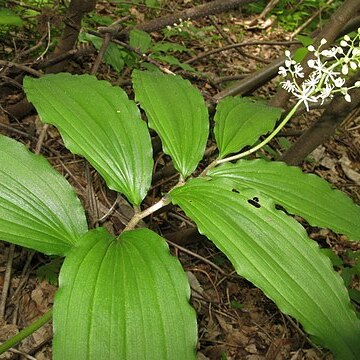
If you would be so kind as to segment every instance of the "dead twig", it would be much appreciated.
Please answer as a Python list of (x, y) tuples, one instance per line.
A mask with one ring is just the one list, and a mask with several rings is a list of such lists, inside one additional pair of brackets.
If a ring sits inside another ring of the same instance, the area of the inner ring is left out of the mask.
[[(136, 26), (135, 28), (147, 32), (153, 32), (178, 22), (181, 19), (189, 19), (193, 20), (203, 18), (207, 16), (228, 11), (249, 3), (255, 2), (257, 0), (216, 0), (205, 4), (197, 6), (152, 20)], [(108, 32), (118, 39), (122, 39), (128, 37), (129, 34), (133, 27), (129, 27), (124, 29), (113, 27), (102, 27), (100, 31), (103, 33)]]
[(223, 275), (225, 276), (229, 276), (227, 273), (218, 266), (209, 260), (203, 257), (198, 254), (191, 251), (167, 239), (166, 240), (167, 242), (173, 246), (181, 251), (206, 263), (215, 269)]
[(108, 33), (106, 33), (103, 39), (102, 45), (99, 51), (95, 61), (91, 70), (91, 74), (94, 75), (96, 74), (101, 63), (109, 46), (111, 38), (111, 35)]
[(13, 62), (4, 60), (0, 60), (0, 66), (7, 67), (14, 67), (20, 70), (30, 74), (36, 77), (40, 77), (44, 74), (43, 73), (32, 68), (28, 66), (22, 64), (18, 64)]
[(245, 42), (237, 43), (233, 43), (229, 45), (221, 47), (208, 51), (201, 53), (198, 55), (184, 62), (185, 63), (190, 64), (204, 58), (214, 54), (232, 49), (240, 47), (243, 47), (255, 45), (269, 45), (273, 46), (277, 45), (286, 46), (301, 44), (297, 41), (247, 41)]
[(11, 322), (12, 324), (16, 324), (18, 315), (19, 303), (20, 298), (19, 295), (24, 286), (27, 282), (30, 275), (30, 270), (29, 270), (32, 259), (35, 253), (34, 251), (29, 251), (28, 254), (27, 259), (23, 268), (20, 278), (21, 279), (19, 284), (11, 298), (12, 302), (15, 303), (15, 307), (12, 314)]
[(14, 244), (10, 244), (10, 245), (7, 249), (7, 261), (5, 273), (4, 280), (3, 288), (0, 301), (0, 319), (4, 319), (5, 317), (5, 311), (8, 292), (10, 285), (12, 269), (12, 265), (14, 256), (15, 246)]
[[(215, 17), (213, 16), (209, 16), (209, 18), (219, 33), (230, 45), (234, 45), (234, 42), (228, 34), (218, 25)], [(272, 61), (267, 60), (251, 54), (245, 52), (241, 49), (238, 47), (234, 47), (234, 48), (241, 56), (249, 58), (254, 60), (258, 62), (266, 63), (267, 64), (271, 62)]]

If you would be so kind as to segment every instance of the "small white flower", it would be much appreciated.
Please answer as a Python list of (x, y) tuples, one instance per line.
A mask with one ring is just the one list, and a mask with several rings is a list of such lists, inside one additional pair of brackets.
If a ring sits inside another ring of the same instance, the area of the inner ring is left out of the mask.
[(299, 77), (302, 78), (304, 77), (303, 68), (300, 64), (296, 64), (294, 67), (294, 73), (295, 77)]
[(320, 58), (319, 57), (315, 57), (317, 58), (313, 60), (309, 60), (308, 63), (309, 67), (320, 73), (323, 73), (326, 68), (326, 62), (324, 63), (322, 63)]
[(331, 50), (325, 49), (327, 50), (322, 50), (320, 54), (323, 56), (328, 57), (333, 57), (333, 52), (332, 54)]
[(314, 52), (315, 50), (314, 46), (312, 45), (308, 46), (307, 48), (310, 52)]
[(345, 79), (339, 77), (339, 78), (334, 79), (334, 84), (337, 88), (341, 88), (344, 84), (345, 83)]
[(340, 47), (331, 47), (333, 48), (329, 49), (322, 50), (320, 54), (323, 56), (331, 58), (331, 57), (337, 59), (337, 54), (343, 54), (343, 49)]
[(334, 87), (329, 84), (326, 84), (325, 88), (321, 89), (320, 98), (322, 99), (321, 104), (323, 104), (325, 99), (327, 98), (331, 98), (332, 96), (332, 91)]
[(307, 61), (307, 63), (310, 68), (314, 68), (315, 66), (315, 60), (311, 59)]
[(289, 80), (284, 81), (286, 82), (281, 82), (282, 86), (282, 88), (289, 92), (294, 92), (296, 88), (295, 84)]
[(345, 64), (347, 63), (343, 64), (342, 69), (341, 71), (343, 75), (347, 75), (349, 73), (349, 69), (347, 64)]
[(285, 66), (288, 68), (290, 68), (292, 64), (292, 60), (285, 60)]
[(305, 83), (307, 87), (311, 87), (315, 89), (320, 80), (321, 76), (321, 75), (318, 74), (313, 72), (309, 77), (308, 79), (304, 81), (304, 85)]
[(313, 90), (312, 88), (308, 88), (305, 84), (302, 84), (301, 87), (301, 91), (295, 92), (293, 92), (293, 94), (297, 99), (298, 97), (299, 101), (303, 102), (307, 110), (308, 112), (309, 110), (309, 102), (313, 102), (315, 103), (317, 102), (317, 98), (311, 95), (311, 94)]
[(321, 38), (320, 45), (322, 46), (326, 44), (327, 42), (327, 40), (323, 38), (322, 40)]
[(357, 69), (357, 65), (354, 61), (350, 61), (349, 64), (352, 70), (356, 70)]
[(291, 79), (280, 83), (283, 89), (291, 93), (298, 99), (298, 103), (303, 103), (307, 110), (309, 110), (309, 104), (319, 102), (324, 103), (325, 99), (332, 98), (334, 93), (339, 92), (343, 94), (346, 101), (351, 102), (351, 97), (348, 92), (355, 87), (360, 87), (360, 81), (356, 82), (351, 88), (343, 87), (346, 81), (341, 75), (348, 75), (350, 70), (357, 71), (360, 67), (360, 27), (356, 36), (351, 40), (349, 36), (345, 36), (340, 42), (340, 46), (334, 46), (329, 49), (320, 50), (322, 46), (327, 43), (325, 39), (322, 39), (317, 50), (312, 44), (307, 47), (312, 54), (312, 59), (308, 60), (307, 65), (312, 71), (307, 79), (300, 85), (297, 84), (297, 78), (304, 78), (304, 74), (302, 66), (291, 58), (291, 54), (289, 50), (285, 50), (285, 65), (280, 67), (278, 71), (279, 75), (287, 76)]
[(288, 71), (285, 67), (281, 66), (279, 68), (278, 74), (284, 77), (287, 76)]

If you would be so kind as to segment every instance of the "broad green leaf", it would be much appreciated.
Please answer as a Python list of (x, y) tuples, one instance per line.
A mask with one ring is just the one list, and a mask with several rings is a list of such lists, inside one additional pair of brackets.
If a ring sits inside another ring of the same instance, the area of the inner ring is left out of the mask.
[(344, 234), (350, 238), (360, 240), (360, 207), (356, 205), (343, 193), (337, 190), (332, 189), (330, 185), (322, 179), (312, 174), (304, 174), (299, 168), (289, 166), (282, 162), (270, 162), (259, 159), (254, 161), (245, 160), (241, 160), (234, 164), (225, 164), (209, 171), (208, 175), (214, 178), (226, 178), (232, 180), (236, 188), (250, 188), (257, 189), (274, 200), (276, 204), (283, 206), (288, 211), (302, 217), (311, 224), (309, 225), (329, 228), (336, 232)]
[(87, 230), (87, 225), (84, 211), (73, 189), (63, 177), (53, 169), (44, 158), (29, 151), (20, 143), (0, 134), (0, 239), (48, 254), (64, 255), (72, 248), (77, 241)]
[(143, 31), (136, 29), (134, 29), (130, 31), (129, 40), (129, 45), (135, 49), (139, 49), (142, 53), (146, 53), (149, 49), (151, 45), (151, 38), (149, 34)]
[(44, 122), (55, 125), (59, 130), (64, 140), (65, 146), (72, 152), (84, 156), (103, 177), (110, 188), (124, 194), (132, 204), (139, 205), (145, 196), (150, 185), (153, 162), (150, 136), (145, 122), (141, 120), (140, 113), (134, 102), (129, 100), (125, 92), (117, 87), (113, 87), (107, 82), (97, 80), (94, 76), (84, 75), (79, 76), (62, 73), (64, 74), (48, 75), (39, 79), (25, 78), (24, 85), (28, 98), (35, 106)]
[(54, 310), (54, 359), (75, 360), (81, 359), (94, 360), (104, 359), (149, 360), (187, 360), (195, 359), (195, 350), (197, 337), (196, 314), (189, 304), (190, 289), (184, 272), (176, 258), (170, 255), (165, 240), (148, 229), (139, 229), (122, 233), (119, 239), (115, 239), (103, 228), (99, 228), (85, 235), (74, 250), (66, 258), (60, 274), (60, 288), (56, 296)]
[(23, 24), (23, 20), (20, 17), (10, 10), (2, 8), (0, 8), (0, 26), (20, 26)]
[(315, 337), (326, 347), (332, 350), (339, 359), (355, 360), (360, 352), (360, 324), (350, 303), (348, 294), (339, 275), (333, 270), (329, 259), (321, 253), (317, 244), (308, 238), (304, 228), (291, 217), (276, 209), (273, 201), (258, 191), (250, 189), (238, 190), (234, 188), (232, 182), (225, 179), (208, 180), (204, 179), (196, 179), (183, 186), (172, 190), (170, 194), (173, 203), (178, 204), (197, 225), (200, 232), (212, 240), (221, 251), (226, 254), (238, 273), (253, 283), (278, 305), (279, 309), (300, 321), (307, 332)]
[(276, 122), (281, 117), (281, 109), (277, 108), (271, 107), (261, 102), (252, 100), (248, 98), (234, 97), (226, 97), (218, 103), (214, 119), (215, 123), (214, 133), (221, 159), (231, 153), (237, 152), (246, 146), (254, 144), (260, 136), (273, 129)]
[(162, 142), (164, 152), (171, 156), (175, 167), (181, 174), (185, 178), (189, 176), (196, 168), (204, 153), (208, 135), (209, 124), (207, 109), (203, 98), (198, 90), (191, 85), (189, 81), (185, 80), (180, 77), (171, 75), (165, 75), (158, 72), (147, 72), (133, 71), (133, 82), (136, 98), (148, 116), (149, 126), (157, 132)]

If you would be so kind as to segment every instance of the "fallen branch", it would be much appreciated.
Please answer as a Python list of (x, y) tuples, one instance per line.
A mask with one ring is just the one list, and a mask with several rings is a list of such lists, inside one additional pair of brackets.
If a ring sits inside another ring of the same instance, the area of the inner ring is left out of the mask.
[[(135, 28), (147, 32), (156, 31), (170, 25), (179, 22), (179, 18), (184, 20), (189, 19), (193, 20), (203, 18), (207, 16), (225, 12), (243, 5), (254, 2), (256, 0), (216, 0), (211, 2), (184, 10), (152, 20), (136, 26)], [(124, 29), (111, 27), (103, 27), (98, 30), (104, 33), (108, 32), (117, 38), (124, 38), (128, 37), (129, 33), (134, 27), (128, 27)]]

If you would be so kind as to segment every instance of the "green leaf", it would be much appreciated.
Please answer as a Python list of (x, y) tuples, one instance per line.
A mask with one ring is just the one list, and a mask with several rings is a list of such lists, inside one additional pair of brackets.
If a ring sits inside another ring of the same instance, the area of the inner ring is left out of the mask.
[(185, 178), (191, 174), (196, 168), (204, 153), (208, 135), (209, 124), (207, 109), (203, 98), (198, 90), (191, 85), (189, 81), (185, 80), (178, 76), (169, 75), (165, 75), (158, 72), (142, 72), (134, 70), (133, 75), (133, 81), (136, 98), (140, 103), (147, 115), (149, 122), (149, 126), (157, 132), (162, 142), (164, 152), (172, 157), (175, 167), (181, 174)]
[(155, 7), (159, 6), (159, 1), (157, 0), (145, 0), (145, 4), (150, 7)]
[[(129, 53), (120, 46), (111, 42), (110, 42), (105, 52), (103, 59), (105, 63), (111, 66), (115, 70), (120, 73), (123, 69), (127, 61), (125, 60), (129, 57)], [(102, 47), (103, 39), (99, 37), (86, 33), (81, 35), (81, 39), (84, 41), (90, 41), (98, 51)]]
[(360, 291), (356, 289), (349, 289), (349, 294), (351, 299), (355, 302), (359, 304), (360, 304)]
[(296, 37), (298, 41), (300, 41), (303, 46), (306, 47), (313, 44), (314, 43), (314, 39), (308, 36), (301, 35), (297, 35)]
[(63, 177), (53, 169), (44, 158), (29, 152), (21, 143), (1, 135), (0, 136), (0, 239), (48, 254), (64, 255), (77, 241), (79, 237), (87, 231), (87, 225), (84, 211), (73, 189)]
[(142, 53), (146, 53), (149, 49), (151, 45), (151, 38), (149, 34), (143, 31), (136, 29), (134, 29), (130, 31), (129, 40), (129, 45), (135, 49), (139, 49)]
[(192, 51), (181, 44), (163, 41), (164, 42), (157, 43), (153, 45), (151, 49), (153, 53), (158, 52), (162, 52), (166, 53), (171, 52), (178, 52), (183, 53), (181, 52), (191, 53)]
[(189, 304), (190, 289), (184, 272), (178, 260), (170, 255), (165, 240), (148, 229), (139, 229), (122, 233), (119, 239), (115, 239), (103, 228), (99, 228), (84, 235), (77, 247), (66, 258), (60, 274), (60, 288), (55, 298), (54, 313), (54, 359), (75, 360), (81, 359), (132, 360), (144, 359), (149, 360), (174, 360), (195, 359), (195, 350), (197, 337), (196, 314)]
[(330, 249), (326, 248), (322, 249), (319, 250), (323, 253), (321, 254), (323, 254), (329, 258), (331, 262), (334, 267), (341, 267), (343, 266), (343, 262), (341, 258)]
[(17, 15), (13, 12), (7, 9), (0, 9), (0, 26), (5, 26), (3, 25), (12, 26), (21, 26), (23, 23), (22, 19)]
[(306, 47), (303, 47), (296, 49), (295, 54), (294, 52), (293, 58), (296, 62), (300, 62), (299, 63), (305, 58), (309, 51), (308, 50)]
[(282, 162), (270, 162), (258, 159), (259, 160), (241, 160), (234, 164), (225, 164), (209, 171), (208, 175), (214, 178), (226, 178), (232, 180), (237, 189), (248, 188), (257, 189), (271, 198), (274, 199), (275, 203), (282, 206), (291, 213), (301, 216), (313, 226), (325, 227), (346, 235), (352, 239), (360, 239), (360, 207), (356, 205), (343, 193), (337, 190), (332, 189), (330, 185), (322, 179), (312, 174), (304, 174), (299, 168), (295, 167), (289, 166)]
[(341, 275), (344, 283), (346, 287), (349, 287), (351, 285), (352, 279), (354, 275), (354, 271), (353, 267), (344, 267), (341, 272)]
[(24, 85), (28, 98), (34, 105), (38, 111), (43, 121), (57, 126), (64, 140), (65, 145), (71, 152), (84, 156), (103, 177), (110, 188), (124, 194), (132, 204), (139, 205), (146, 194), (150, 186), (153, 162), (150, 136), (145, 122), (141, 120), (140, 113), (134, 102), (129, 100), (125, 92), (117, 87), (113, 87), (107, 82), (97, 80), (94, 76), (84, 75), (80, 76), (63, 73), (64, 74), (48, 75), (39, 79), (25, 78)]
[(172, 190), (170, 194), (173, 203), (178, 204), (197, 225), (200, 232), (212, 240), (221, 251), (226, 254), (238, 273), (253, 283), (278, 305), (279, 309), (300, 321), (308, 333), (314, 336), (326, 347), (332, 350), (340, 359), (355, 360), (360, 352), (360, 324), (350, 303), (348, 294), (339, 275), (333, 270), (329, 259), (321, 253), (317, 244), (308, 238), (304, 229), (294, 219), (275, 209), (274, 202), (258, 191), (250, 189), (238, 190), (234, 188), (232, 182), (225, 179), (208, 180), (203, 178), (189, 181), (186, 185)]
[(163, 55), (155, 54), (151, 57), (153, 58), (164, 62), (170, 65), (177, 66), (183, 69), (183, 70), (195, 73), (197, 72), (194, 68), (189, 65), (185, 63), (180, 62), (177, 58), (171, 55)]
[(43, 265), (38, 268), (36, 272), (38, 278), (42, 281), (42, 280), (46, 280), (48, 282), (53, 285), (58, 285), (58, 278), (61, 267), (63, 263), (63, 258), (61, 257), (55, 257), (55, 258), (51, 260), (48, 264)]
[(247, 98), (235, 97), (227, 97), (218, 103), (216, 113), (214, 118), (215, 122), (214, 134), (219, 150), (221, 159), (231, 153), (237, 152), (245, 146), (253, 144), (258, 139), (260, 135), (264, 134), (273, 129), (276, 122), (281, 117), (281, 109), (268, 106), (262, 102), (252, 100)]

